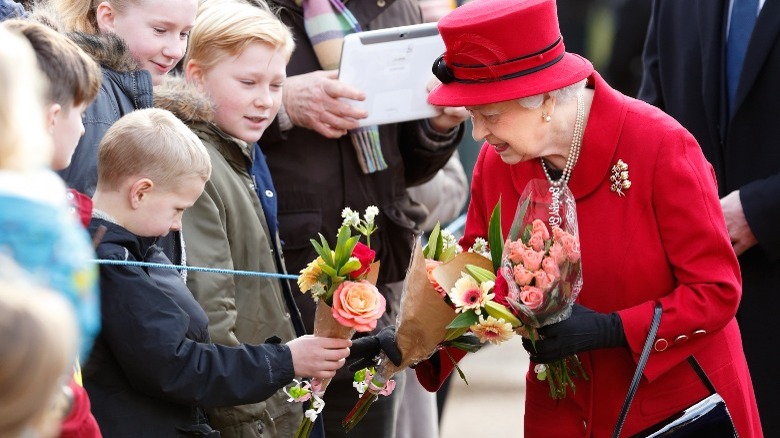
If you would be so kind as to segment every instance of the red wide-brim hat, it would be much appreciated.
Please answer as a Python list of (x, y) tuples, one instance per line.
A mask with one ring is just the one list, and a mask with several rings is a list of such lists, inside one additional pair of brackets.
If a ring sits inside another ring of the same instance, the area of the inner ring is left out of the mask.
[(565, 51), (558, 23), (555, 0), (475, 0), (457, 8), (439, 21), (438, 27), (447, 51), (433, 64), (433, 72), (442, 83), (430, 92), (427, 100), (432, 104), (442, 106), (471, 106), (505, 101), (539, 94), (555, 90), (571, 85), (588, 77), (593, 73), (593, 66), (586, 58)]

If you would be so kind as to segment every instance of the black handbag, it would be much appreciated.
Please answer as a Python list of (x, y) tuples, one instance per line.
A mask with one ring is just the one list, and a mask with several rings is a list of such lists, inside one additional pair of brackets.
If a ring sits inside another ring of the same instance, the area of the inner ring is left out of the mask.
[[(694, 357), (690, 356), (688, 361), (711, 394), (700, 401), (631, 437), (636, 438), (671, 437), (732, 438), (739, 437), (724, 401), (717, 393), (714, 387)], [(656, 337), (662, 313), (662, 308), (660, 304), (656, 304), (652, 323), (633, 378), (613, 433), (613, 438), (618, 438), (627, 414), (634, 397), (651, 349)]]

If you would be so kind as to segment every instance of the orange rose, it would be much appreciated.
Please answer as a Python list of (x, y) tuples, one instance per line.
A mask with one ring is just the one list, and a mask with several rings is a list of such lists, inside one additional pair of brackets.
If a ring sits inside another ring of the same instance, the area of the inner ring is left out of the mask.
[(446, 297), (447, 295), (446, 291), (442, 288), (434, 278), (432, 274), (433, 270), (443, 262), (430, 259), (425, 260), (426, 267), (427, 277), (429, 281), (434, 288), (442, 297)]
[(542, 269), (553, 279), (560, 277), (560, 270), (557, 261), (556, 263), (556, 258), (552, 254), (552, 247), (551, 250), (551, 256), (544, 258), (542, 262)]
[(522, 255), (526, 248), (520, 240), (515, 241), (508, 241), (506, 250), (508, 253), (508, 257), (510, 261), (514, 264), (520, 264), (522, 261)]
[(352, 327), (361, 332), (367, 332), (373, 330), (376, 326), (376, 322), (386, 310), (386, 301), (375, 286), (366, 280), (357, 282), (349, 281), (342, 282), (334, 292), (332, 310), (333, 317), (342, 325)]

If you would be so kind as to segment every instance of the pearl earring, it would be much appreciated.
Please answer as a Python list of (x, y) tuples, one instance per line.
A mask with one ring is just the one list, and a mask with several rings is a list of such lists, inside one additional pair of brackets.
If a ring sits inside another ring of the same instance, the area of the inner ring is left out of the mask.
[(542, 114), (542, 119), (543, 121), (548, 123), (551, 122), (551, 117), (548, 113), (544, 112)]

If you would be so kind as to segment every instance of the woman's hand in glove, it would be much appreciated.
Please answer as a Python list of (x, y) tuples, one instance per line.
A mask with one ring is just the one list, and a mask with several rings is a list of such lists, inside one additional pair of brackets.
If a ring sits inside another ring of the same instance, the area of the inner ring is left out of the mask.
[(357, 371), (361, 369), (375, 365), (374, 359), (383, 350), (388, 358), (397, 366), (401, 364), (402, 358), (402, 354), (395, 344), (395, 326), (387, 326), (381, 330), (375, 335), (370, 335), (353, 340), (347, 362), (354, 361), (347, 367), (351, 371)]
[(548, 326), (542, 327), (537, 330), (540, 338), (535, 341), (535, 346), (529, 339), (523, 338), (523, 346), (530, 353), (532, 361), (538, 363), (549, 363), (583, 351), (605, 348), (628, 346), (621, 320), (617, 313), (602, 314), (576, 303), (572, 307), (571, 316), (565, 320)]

